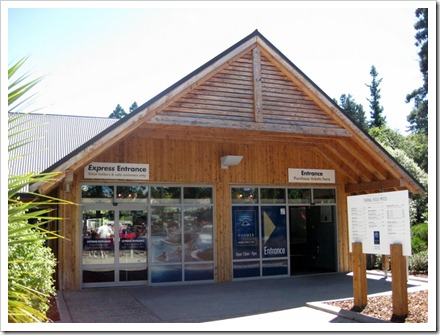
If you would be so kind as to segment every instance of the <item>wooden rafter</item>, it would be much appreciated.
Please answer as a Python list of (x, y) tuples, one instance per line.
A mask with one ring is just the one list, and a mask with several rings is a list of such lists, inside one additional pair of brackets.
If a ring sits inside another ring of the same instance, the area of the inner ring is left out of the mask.
[(346, 184), (345, 189), (346, 193), (350, 194), (351, 193), (357, 193), (377, 191), (392, 189), (401, 188), (405, 186), (403, 179), (389, 179), (387, 180), (375, 181), (366, 183), (350, 184)]
[(262, 86), (261, 79), (262, 81), (261, 74), (261, 59), (260, 50), (257, 46), (253, 50), (253, 73), (254, 95), (254, 108), (255, 120), (258, 124), (263, 121), (262, 112)]

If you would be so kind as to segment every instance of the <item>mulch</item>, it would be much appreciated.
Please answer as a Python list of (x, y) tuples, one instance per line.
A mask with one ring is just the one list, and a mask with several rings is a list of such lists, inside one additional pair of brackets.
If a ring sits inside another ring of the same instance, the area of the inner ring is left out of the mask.
[(61, 321), (60, 315), (57, 304), (56, 299), (56, 298), (52, 296), (49, 300), (49, 306), (50, 306), (47, 312), (46, 311), (46, 315), (52, 323), (53, 322)]
[(338, 307), (342, 309), (360, 313), (361, 314), (377, 318), (383, 320), (399, 323), (428, 323), (428, 289), (419, 291), (408, 293), (408, 315), (405, 317), (397, 317), (393, 315), (392, 296), (388, 295), (369, 297), (368, 296), (367, 305), (364, 309), (359, 311), (355, 306), (354, 308), (353, 299), (338, 301), (330, 301), (325, 303), (327, 304)]

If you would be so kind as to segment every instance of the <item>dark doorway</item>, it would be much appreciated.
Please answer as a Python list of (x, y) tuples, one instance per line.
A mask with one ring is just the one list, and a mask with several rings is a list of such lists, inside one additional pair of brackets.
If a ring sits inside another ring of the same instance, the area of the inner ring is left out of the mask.
[(336, 237), (335, 206), (289, 206), (290, 245), (290, 261), (291, 275), (296, 275), (311, 274), (333, 272), (337, 272), (336, 259)]

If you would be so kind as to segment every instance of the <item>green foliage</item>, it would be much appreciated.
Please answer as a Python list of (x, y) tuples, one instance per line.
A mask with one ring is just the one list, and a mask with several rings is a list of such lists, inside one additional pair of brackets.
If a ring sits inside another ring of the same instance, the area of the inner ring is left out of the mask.
[(414, 133), (406, 136), (401, 134), (399, 131), (390, 129), (386, 125), (381, 127), (373, 127), (368, 131), (371, 136), (383, 146), (395, 149), (400, 149), (422, 169), (423, 171), (428, 172), (428, 142), (427, 135), (423, 133), (415, 134)]
[[(55, 293), (52, 276), (55, 268), (55, 258), (49, 247), (45, 247), (45, 242), (49, 239), (61, 237), (54, 232), (49, 231), (44, 228), (50, 221), (59, 219), (51, 215), (53, 206), (70, 203), (50, 197), (27, 192), (31, 196), (35, 197), (35, 201), (22, 201), (17, 194), (33, 183), (43, 183), (53, 178), (58, 173), (39, 174), (27, 173), (23, 175), (8, 175), (8, 322), (49, 322), (45, 313), (49, 307), (49, 297)], [(22, 76), (15, 80), (13, 78), (26, 59), (22, 59), (11, 67), (8, 72), (8, 78), (10, 82), (8, 86), (8, 95), (9, 113), (13, 116), (8, 118), (8, 149), (9, 157), (8, 164), (15, 163), (22, 156), (14, 156), (15, 150), (26, 145), (35, 139), (31, 137), (26, 137), (26, 132), (30, 129), (25, 127), (25, 122), (20, 120), (24, 114), (13, 114), (26, 105), (22, 103), (29, 100), (23, 97), (38, 83), (38, 79), (26, 83), (27, 76)]]
[(370, 128), (375, 127), (383, 127), (386, 123), (386, 119), (383, 113), (383, 108), (380, 104), (380, 98), (381, 98), (379, 86), (383, 78), (377, 80), (378, 72), (373, 64), (370, 71), (370, 75), (372, 76), (372, 80), (371, 84), (366, 86), (370, 88), (370, 99), (366, 99), (370, 102)]
[(425, 188), (426, 192), (425, 194), (417, 195), (412, 195), (410, 202), (410, 217), (411, 225), (414, 225), (427, 222), (428, 220), (428, 174), (421, 169), (403, 150), (399, 149), (393, 149), (389, 147), (385, 146), (383, 147), (413, 176), (418, 180), (421, 185)]
[[(341, 95), (339, 105), (346, 115), (350, 117), (359, 127), (365, 130), (368, 130), (368, 126), (364, 110), (362, 104), (357, 104), (356, 102), (350, 94)], [(334, 102), (338, 103), (337, 101)]]
[[(49, 307), (47, 299), (50, 296), (55, 294), (53, 279), (53, 275), (55, 271), (56, 260), (50, 248), (44, 245), (46, 236), (44, 233), (30, 226), (25, 219), (21, 222), (15, 222), (8, 225), (8, 247), (9, 297), (16, 303), (20, 301), (39, 312), (31, 314), (35, 321), (46, 321), (45, 314)], [(10, 308), (9, 313), (9, 318), (16, 322), (28, 322), (28, 314), (23, 315), (23, 309), (16, 311)], [(20, 207), (20, 203), (9, 206), (16, 207)], [(31, 293), (24, 296), (26, 292)], [(23, 216), (27, 213), (22, 212)]]
[(138, 108), (138, 106), (136, 102), (132, 102), (134, 103), (130, 106), (129, 110), (129, 114), (130, 113), (134, 111)]
[(421, 251), (423, 252), (416, 253), (409, 257), (409, 269), (411, 272), (422, 273), (428, 273), (428, 251)]
[(420, 223), (422, 224), (418, 224), (411, 227), (411, 244), (413, 253), (419, 253), (419, 252), (428, 250), (428, 224), (426, 223)]
[(120, 119), (127, 115), (127, 114), (123, 108), (118, 104), (115, 109), (109, 116), (109, 118)]
[(427, 172), (420, 168), (419, 164), (415, 161), (416, 153), (415, 148), (420, 147), (421, 144), (415, 142), (415, 139), (421, 139), (423, 135), (414, 135), (405, 137), (397, 131), (392, 130), (385, 126), (380, 127), (374, 127), (369, 130), (369, 134), (382, 145), (384, 149), (406, 169), (425, 189), (427, 193), (420, 195), (412, 195), (410, 201), (410, 217), (411, 225), (414, 225), (427, 222), (428, 218), (428, 176)]
[(129, 113), (125, 112), (125, 110), (118, 104), (115, 109), (109, 116), (109, 118), (120, 119), (121, 119), (126, 116), (130, 113), (134, 111), (138, 108), (138, 106), (136, 102), (133, 102), (129, 109)]
[(368, 132), (373, 138), (384, 146), (394, 149), (400, 149), (405, 150), (407, 147), (407, 141), (406, 137), (396, 130), (391, 129), (386, 126), (382, 126), (380, 127), (374, 127), (370, 128)]
[(407, 140), (405, 144), (405, 150), (408, 154), (418, 165), (422, 169), (428, 174), (428, 137), (427, 133), (420, 132), (422, 133), (413, 133), (407, 136)]
[(423, 76), (423, 86), (415, 90), (406, 96), (406, 101), (408, 103), (414, 100), (414, 107), (408, 116), (407, 119), (410, 124), (409, 130), (415, 133), (421, 133), (428, 134), (428, 102), (427, 98), (428, 90), (428, 8), (418, 8), (415, 13), (418, 20), (414, 26), (416, 33), (415, 35), (416, 41), (415, 45), (420, 48), (418, 53), (419, 57), (419, 63), (420, 71)]

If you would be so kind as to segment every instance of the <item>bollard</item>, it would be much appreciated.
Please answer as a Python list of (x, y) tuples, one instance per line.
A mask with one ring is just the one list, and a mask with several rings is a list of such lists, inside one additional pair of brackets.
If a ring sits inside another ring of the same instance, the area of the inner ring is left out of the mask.
[(406, 257), (403, 256), (402, 245), (400, 244), (390, 244), (391, 252), (391, 263), (392, 285), (393, 318), (397, 320), (405, 319), (408, 315), (408, 303), (407, 280)]
[(366, 257), (362, 250), (362, 243), (358, 242), (354, 242), (352, 245), (352, 249), (353, 281), (354, 307), (354, 309), (363, 310), (367, 304), (367, 289), (366, 266)]

